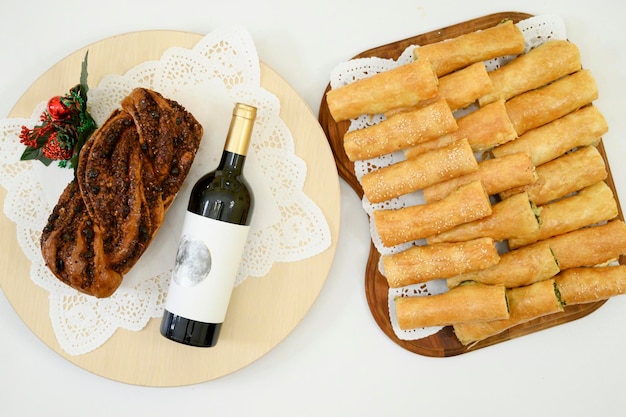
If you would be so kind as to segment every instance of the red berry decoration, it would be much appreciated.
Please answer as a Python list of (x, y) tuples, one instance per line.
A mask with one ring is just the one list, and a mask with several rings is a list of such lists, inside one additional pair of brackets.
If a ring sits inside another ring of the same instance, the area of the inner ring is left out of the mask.
[(97, 127), (95, 122), (87, 110), (87, 53), (81, 68), (80, 83), (75, 86), (64, 96), (55, 96), (48, 100), (46, 110), (42, 112), (39, 124), (31, 128), (22, 126), (19, 136), (20, 142), (27, 147), (20, 158), (22, 160), (39, 160), (47, 166), (54, 161), (58, 161), (58, 166), (76, 169), (81, 148)]
[(60, 96), (55, 96), (50, 99), (47, 104), (47, 108), (48, 112), (52, 118), (52, 119), (56, 121), (60, 121), (66, 118), (70, 115), (71, 111), (69, 107), (64, 104)]
[(62, 143), (59, 139), (57, 132), (52, 132), (48, 138), (47, 142), (45, 144), (42, 148), (42, 155), (51, 160), (67, 160), (71, 158), (73, 153), (73, 149), (66, 144)]

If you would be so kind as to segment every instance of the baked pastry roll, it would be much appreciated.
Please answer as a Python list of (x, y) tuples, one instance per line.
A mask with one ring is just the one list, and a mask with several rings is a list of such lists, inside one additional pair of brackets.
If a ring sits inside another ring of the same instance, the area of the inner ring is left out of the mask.
[(626, 254), (626, 224), (620, 220), (614, 220), (605, 224), (596, 226), (583, 228), (564, 234), (547, 239), (545, 242), (549, 244), (562, 270), (579, 267), (600, 265), (618, 259), (621, 255)]
[(493, 156), (498, 157), (514, 153), (524, 152), (530, 155), (536, 167), (564, 154), (572, 149), (597, 143), (608, 130), (608, 125), (604, 117), (596, 107), (591, 105), (576, 111), (541, 127), (528, 131), (515, 140), (492, 149)]
[(447, 181), (437, 183), (423, 189), (423, 195), (426, 202), (433, 202), (439, 200), (461, 185), (477, 180), (482, 182), (488, 195), (494, 195), (513, 188), (520, 190), (515, 195), (525, 190), (519, 188), (535, 182), (537, 177), (533, 163), (529, 156), (524, 153), (518, 153), (505, 156), (501, 158), (489, 159), (484, 160), (478, 163), (478, 169), (472, 172), (460, 176)]
[(557, 285), (563, 301), (566, 305), (571, 305), (588, 303), (603, 300), (626, 293), (626, 266), (622, 265), (615, 266), (574, 268), (563, 271), (554, 278)]
[(373, 216), (377, 230), (383, 244), (388, 247), (425, 238), (429, 236), (436, 235), (457, 225), (479, 219), (491, 215), (492, 209), (489, 198), (479, 180), (459, 188), (440, 201), (429, 204), (422, 204), (399, 209), (375, 210)]
[(438, 81), (428, 60), (418, 60), (371, 76), (331, 90), (326, 95), (328, 109), (336, 122), (350, 119), (365, 114), (380, 114), (392, 109), (413, 106), (422, 101), (434, 97), (438, 91)]
[(452, 277), (447, 280), (447, 284), (449, 288), (454, 287), (465, 281), (474, 281), (490, 285), (502, 285), (508, 288), (511, 288), (523, 286), (554, 277), (560, 270), (556, 259), (549, 245), (544, 243), (525, 247), (510, 251), (503, 254), (498, 263), (488, 268), (467, 273)]
[(409, 193), (439, 182), (443, 181), (474, 171), (478, 168), (478, 164), (467, 140), (460, 140), (448, 146), (425, 153), (415, 158), (399, 162), (364, 175), (361, 179), (361, 184), (365, 195), (370, 202), (377, 203)]
[(589, 70), (581, 70), (573, 74), (564, 77), (546, 86), (519, 95), (506, 102), (506, 110), (518, 136), (532, 129), (539, 127), (557, 119), (590, 103), (598, 98), (598, 91), (596, 83)]
[(506, 143), (516, 139), (518, 136), (509, 118), (504, 101), (500, 100), (489, 104), (457, 119), (457, 128), (449, 133), (414, 145), (404, 151), (406, 158), (409, 159), (428, 151), (442, 147), (461, 139), (466, 138), (469, 142), (474, 152), (481, 152)]
[(467, 138), (460, 135), (453, 136), (449, 135), (443, 135), (443, 136), (420, 143), (404, 150), (405, 158), (408, 159), (414, 158), (424, 153), (447, 146), (456, 141)]
[(578, 71), (582, 68), (579, 50), (575, 44), (565, 40), (551, 40), (514, 59), (507, 64), (489, 73), (493, 87), (492, 91), (479, 98), (479, 104), (483, 106), (497, 100), (507, 100), (518, 95), (543, 86), (560, 78)]
[(525, 42), (522, 32), (512, 21), (508, 20), (491, 28), (466, 34), (450, 39), (417, 47), (414, 51), (415, 60), (427, 59), (431, 62), (437, 76), (441, 77), (454, 71), (472, 64), (507, 55), (516, 55), (522, 53), (525, 47)]
[[(467, 138), (472, 148), (476, 152), (480, 152), (505, 143), (517, 138), (517, 133), (509, 118), (504, 101), (497, 101), (485, 106), (462, 117), (457, 120), (458, 129), (449, 134), (452, 141), (462, 138)], [(405, 153), (411, 158), (411, 149)]]
[(445, 99), (452, 111), (463, 109), (474, 103), (481, 97), (492, 91), (492, 83), (484, 63), (478, 62), (469, 66), (439, 78), (438, 93), (436, 97)]
[(365, 128), (348, 132), (344, 136), (344, 148), (350, 161), (369, 159), (408, 148), (416, 144), (433, 139), (458, 129), (457, 123), (445, 100), (441, 99), (432, 104), (409, 111), (398, 113), (378, 124)]
[(461, 343), (466, 346), (471, 345), (502, 332), (512, 327), (546, 315), (563, 311), (563, 306), (559, 296), (557, 287), (554, 279), (549, 279), (526, 286), (508, 289), (506, 290), (510, 313), (509, 318), (482, 323), (463, 323), (455, 324), (453, 328), (455, 334)]
[(501, 198), (505, 198), (522, 191), (527, 191), (530, 199), (535, 205), (542, 205), (582, 189), (595, 183), (606, 179), (608, 174), (604, 160), (595, 146), (586, 146), (541, 165), (536, 168), (537, 180), (531, 184), (505, 191), (500, 193)]
[[(539, 230), (539, 223), (535, 209), (529, 200), (527, 193), (524, 192), (497, 203), (492, 206), (492, 214), (477, 220), (458, 225), (448, 230), (426, 238), (429, 244), (445, 242), (456, 242), (474, 239), (480, 237), (490, 237), (496, 241), (500, 241), (530, 234), (533, 231)], [(429, 204), (437, 204), (437, 202)]]
[(492, 239), (488, 238), (480, 238), (466, 242), (450, 243), (445, 243), (430, 245), (414, 246), (404, 251), (389, 255), (381, 256), (384, 273), (390, 288), (395, 288), (424, 282), (436, 279), (446, 278), (472, 271), (481, 270), (499, 263), (500, 257)]
[(509, 247), (512, 249), (527, 245), (532, 243), (597, 223), (615, 218), (618, 213), (617, 203), (612, 191), (603, 180), (595, 184), (585, 188), (575, 195), (544, 205), (540, 207), (540, 215), (541, 227), (534, 231), (516, 236), (509, 239)]
[(505, 287), (501, 286), (488, 286), (476, 283), (469, 283), (460, 286), (438, 295), (409, 297), (399, 297), (395, 299), (396, 314), (399, 327), (404, 330), (435, 326), (445, 326), (460, 322), (481, 322), (509, 318)]

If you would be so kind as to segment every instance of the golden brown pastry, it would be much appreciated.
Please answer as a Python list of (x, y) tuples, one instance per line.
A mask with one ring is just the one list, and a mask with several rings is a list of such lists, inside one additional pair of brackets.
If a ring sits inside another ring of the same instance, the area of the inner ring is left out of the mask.
[(595, 183), (606, 179), (608, 174), (604, 160), (595, 146), (586, 146), (544, 164), (536, 168), (537, 180), (529, 185), (508, 190), (500, 193), (501, 198), (505, 198), (522, 191), (527, 191), (530, 199), (535, 205), (542, 205), (582, 189)]
[(458, 137), (447, 134), (415, 145), (412, 145), (411, 147), (404, 150), (404, 154), (406, 159), (411, 159), (416, 157), (421, 154), (447, 146), (454, 142), (458, 140), (467, 139), (466, 137), (460, 135), (456, 135), (460, 137)]
[(598, 267), (585, 267), (568, 269), (558, 274), (555, 278), (562, 299), (565, 305), (571, 305), (588, 303), (603, 300), (626, 293), (626, 266), (622, 265)]
[(81, 151), (75, 180), (68, 185), (50, 216), (41, 236), (41, 250), (46, 264), (61, 281), (84, 293), (98, 297), (108, 297), (120, 286), (123, 277), (143, 254), (161, 226), (167, 209), (171, 204), (190, 168), (201, 140), (203, 131), (202, 127), (193, 116), (177, 103), (149, 90), (138, 88), (122, 101), (122, 110), (115, 110), (109, 118), (91, 137)]
[(506, 100), (523, 93), (541, 87), (562, 77), (580, 70), (582, 66), (579, 51), (576, 45), (566, 40), (551, 40), (514, 59), (507, 64), (489, 73), (493, 88), (491, 92), (486, 94), (479, 99), (479, 104), (483, 106), (497, 100)]
[(390, 288), (395, 288), (425, 282), (430, 280), (450, 277), (472, 271), (480, 270), (498, 264), (500, 257), (492, 239), (488, 238), (480, 238), (471, 241), (455, 243), (445, 243), (432, 245), (414, 246), (404, 251), (389, 255), (382, 256), (382, 262), (386, 279)]
[(546, 86), (519, 95), (506, 102), (506, 110), (517, 134), (521, 135), (528, 131), (556, 120), (590, 103), (598, 98), (598, 92), (596, 82), (589, 70), (581, 70), (573, 74), (564, 77)]
[(452, 111), (463, 109), (474, 103), (479, 98), (491, 92), (493, 88), (488, 72), (483, 62), (478, 62), (469, 66), (439, 78), (438, 93), (436, 97), (430, 100), (441, 98), (445, 99)]
[(406, 160), (368, 173), (361, 178), (361, 184), (365, 195), (371, 203), (377, 203), (409, 193), (478, 169), (478, 164), (471, 148), (466, 140), (459, 140), (451, 145), (425, 153), (415, 158)]
[(531, 284), (540, 281), (554, 277), (560, 270), (556, 259), (549, 245), (545, 243), (542, 244), (532, 245), (507, 252), (502, 255), (498, 263), (486, 269), (469, 272), (448, 279), (447, 284), (449, 288), (454, 287), (465, 281), (474, 281), (490, 285), (502, 285), (508, 288), (512, 288)]
[(338, 122), (357, 117), (364, 114), (380, 114), (392, 109), (413, 106), (424, 100), (434, 97), (438, 90), (438, 81), (429, 62), (425, 59), (406, 64), (384, 72), (373, 75), (367, 78), (361, 79), (341, 87), (330, 90), (326, 95), (328, 108), (335, 121)]
[(460, 342), (464, 345), (472, 345), (491, 336), (498, 334), (512, 327), (546, 315), (563, 311), (563, 306), (558, 294), (555, 279), (547, 279), (527, 286), (507, 289), (507, 296), (510, 313), (509, 318), (482, 323), (463, 323), (455, 324), (453, 329)]
[(479, 180), (460, 187), (443, 199), (434, 203), (417, 205), (398, 209), (376, 210), (373, 213), (375, 224), (383, 245), (390, 247), (436, 235), (457, 225), (485, 217), (490, 215), (492, 211), (490, 200)]
[(476, 283), (469, 283), (452, 289), (442, 294), (428, 296), (406, 297), (399, 297), (395, 299), (396, 314), (399, 327), (404, 330), (434, 326), (444, 326), (462, 322), (481, 322), (509, 318), (505, 287), (501, 286), (489, 286)]
[(440, 233), (426, 238), (429, 244), (445, 242), (456, 242), (463, 241), (480, 237), (489, 237), (497, 241), (501, 241), (527, 235), (533, 231), (539, 230), (539, 223), (535, 208), (529, 200), (527, 193), (524, 192), (497, 203), (492, 206), (492, 214), (479, 219), (461, 224)]
[(607, 122), (596, 106), (591, 105), (576, 111), (541, 127), (528, 131), (517, 139), (492, 149), (493, 156), (498, 157), (514, 153), (524, 152), (530, 155), (536, 167), (560, 156), (574, 148), (596, 144), (608, 130)]
[(436, 75), (440, 77), (472, 64), (507, 55), (516, 55), (524, 52), (525, 42), (522, 32), (512, 21), (508, 20), (491, 28), (466, 34), (447, 40), (421, 46), (415, 49), (414, 54), (417, 60), (428, 59), (434, 67)]
[(575, 195), (544, 205), (540, 207), (540, 215), (541, 227), (529, 233), (518, 235), (509, 239), (509, 247), (513, 249), (590, 225), (612, 219), (617, 216), (618, 212), (617, 204), (612, 191), (603, 180), (595, 184), (585, 188)]
[(535, 167), (527, 154), (523, 153), (518, 153), (499, 158), (483, 160), (478, 165), (478, 169), (474, 171), (447, 181), (434, 184), (423, 189), (423, 195), (426, 202), (433, 202), (439, 200), (461, 185), (477, 180), (481, 180), (488, 195), (492, 195), (515, 188), (520, 190), (510, 195), (517, 194), (525, 190), (519, 188), (535, 182), (537, 178), (535, 171)]
[[(448, 138), (440, 138), (439, 141), (455, 141), (462, 138), (467, 138), (472, 148), (476, 152), (481, 152), (513, 140), (517, 138), (517, 134), (509, 118), (504, 101), (496, 101), (485, 106), (462, 117), (457, 120), (458, 129), (453, 131), (447, 135)], [(407, 158), (411, 158), (417, 151), (410, 149), (405, 152)]]
[(620, 220), (614, 220), (604, 224), (580, 229), (551, 238), (544, 241), (549, 244), (562, 270), (579, 267), (600, 265), (610, 261), (616, 260), (622, 255), (626, 254), (626, 224)]
[(350, 131), (344, 135), (344, 148), (347, 156), (352, 161), (369, 159), (408, 148), (416, 144), (433, 139), (458, 129), (457, 123), (445, 100), (441, 99), (435, 103), (409, 111), (397, 113), (381, 123), (361, 129)]

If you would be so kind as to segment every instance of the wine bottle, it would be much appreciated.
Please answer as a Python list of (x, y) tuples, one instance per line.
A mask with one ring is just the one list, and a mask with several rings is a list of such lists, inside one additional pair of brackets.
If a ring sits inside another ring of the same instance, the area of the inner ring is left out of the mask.
[(238, 102), (234, 108), (230, 125), (222, 156), (217, 169), (201, 177), (195, 184), (192, 189), (184, 222), (160, 329), (162, 335), (171, 340), (188, 345), (202, 347), (211, 347), (216, 344), (226, 313), (248, 234), (253, 207), (253, 195), (243, 175), (243, 168), (256, 116), (257, 108)]

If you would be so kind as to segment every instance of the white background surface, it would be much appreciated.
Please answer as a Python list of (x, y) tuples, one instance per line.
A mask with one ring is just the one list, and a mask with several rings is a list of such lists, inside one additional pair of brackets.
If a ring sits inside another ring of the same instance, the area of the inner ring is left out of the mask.
[[(427, 358), (405, 351), (386, 338), (372, 319), (364, 294), (363, 278), (369, 246), (368, 223), (355, 194), (341, 181), (341, 229), (335, 262), (320, 296), (300, 325), (271, 352), (238, 372), (210, 382), (182, 388), (150, 388), (127, 385), (96, 376), (68, 362), (48, 348), (23, 323), (0, 291), (0, 416), (169, 416), (173, 415), (268, 416), (556, 416), (623, 416), (626, 412), (626, 358), (626, 297), (613, 299), (591, 315), (574, 322), (468, 354), (450, 358)], [(367, 49), (497, 11), (521, 11), (533, 14), (558, 13), (566, 22), (569, 38), (579, 46), (584, 65), (591, 70), (599, 85), (600, 99), (595, 102), (607, 119), (611, 130), (604, 138), (621, 201), (626, 202), (624, 90), (626, 62), (623, 18), (626, 14), (626, 3), (610, 1), (429, 1), (409, 0), (363, 1), (319, 0), (304, 2), (288, 0), (220, 2), (206, 1), (68, 1), (2, 0), (0, 10), (0, 117), (6, 117), (25, 90), (47, 69), (79, 48), (109, 36), (139, 30), (168, 29), (207, 33), (224, 24), (242, 23), (253, 36), (260, 58), (292, 85), (316, 114), (333, 65)]]

